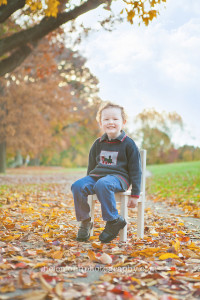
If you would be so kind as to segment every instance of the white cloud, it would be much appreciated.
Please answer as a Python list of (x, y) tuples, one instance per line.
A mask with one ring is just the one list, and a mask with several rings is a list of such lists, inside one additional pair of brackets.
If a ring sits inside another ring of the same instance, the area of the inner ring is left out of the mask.
[[(161, 10), (160, 17), (147, 27), (143, 26), (138, 27), (127, 24), (120, 25), (116, 30), (111, 33), (103, 31), (94, 34), (81, 45), (82, 54), (88, 58), (88, 65), (93, 73), (99, 78), (101, 95), (102, 99), (108, 99), (124, 105), (130, 116), (135, 115), (145, 108), (154, 107), (158, 110), (175, 111), (181, 115), (186, 124), (187, 129), (185, 132), (185, 142), (190, 141), (194, 144), (200, 144), (199, 130), (200, 88), (199, 80), (200, 76), (200, 0), (167, 0), (166, 8)], [(183, 141), (184, 135), (181, 136)]]

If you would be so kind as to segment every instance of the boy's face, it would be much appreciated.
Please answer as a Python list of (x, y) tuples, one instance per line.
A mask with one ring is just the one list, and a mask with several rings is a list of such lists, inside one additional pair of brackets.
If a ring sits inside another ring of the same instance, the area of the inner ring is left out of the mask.
[(122, 119), (121, 109), (119, 108), (111, 107), (104, 109), (101, 113), (101, 117), (100, 126), (104, 133), (107, 133), (109, 139), (113, 139), (118, 137), (120, 134), (120, 133), (126, 122)]

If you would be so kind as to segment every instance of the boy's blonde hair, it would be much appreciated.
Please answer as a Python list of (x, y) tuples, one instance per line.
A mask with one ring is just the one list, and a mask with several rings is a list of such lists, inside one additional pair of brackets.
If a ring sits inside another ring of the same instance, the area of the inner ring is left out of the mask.
[(123, 107), (117, 104), (107, 101), (108, 102), (103, 102), (99, 108), (98, 112), (97, 113), (96, 119), (99, 124), (101, 122), (101, 118), (102, 112), (104, 109), (111, 108), (119, 108), (121, 110), (121, 114), (122, 116), (123, 122), (127, 121), (127, 115)]

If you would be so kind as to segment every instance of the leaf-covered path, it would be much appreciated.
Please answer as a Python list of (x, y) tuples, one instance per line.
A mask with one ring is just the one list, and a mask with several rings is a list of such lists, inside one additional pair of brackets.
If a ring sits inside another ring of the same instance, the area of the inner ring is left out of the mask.
[(88, 243), (82, 243), (75, 241), (78, 224), (75, 218), (72, 196), (70, 192), (71, 183), (84, 174), (80, 173), (36, 175), (24, 174), (0, 176), (1, 191), (0, 198), (1, 207), (0, 238), (0, 299), (117, 299), (157, 299), (161, 300), (184, 299), (200, 299), (200, 260), (199, 219), (184, 217), (182, 212), (176, 209), (170, 208), (166, 204), (147, 201), (145, 216), (145, 239), (136, 239), (136, 210), (129, 209), (128, 239), (127, 243), (120, 242), (118, 238), (107, 244), (101, 244), (98, 240), (98, 236), (105, 224), (101, 218), (100, 207), (96, 204), (95, 234)]

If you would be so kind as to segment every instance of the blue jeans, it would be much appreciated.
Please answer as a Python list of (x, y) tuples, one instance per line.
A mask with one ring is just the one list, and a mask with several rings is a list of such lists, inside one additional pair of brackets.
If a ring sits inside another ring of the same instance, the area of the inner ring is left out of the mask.
[(118, 178), (112, 175), (108, 175), (102, 178), (87, 176), (82, 178), (73, 183), (71, 188), (73, 195), (76, 215), (77, 221), (82, 221), (90, 217), (90, 208), (87, 200), (87, 196), (90, 195), (96, 194), (101, 204), (102, 217), (104, 221), (111, 221), (118, 218), (118, 211), (116, 207), (115, 194), (116, 192), (120, 192), (124, 191)]

